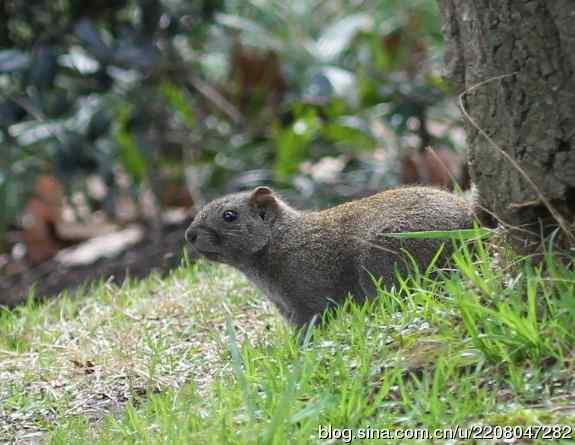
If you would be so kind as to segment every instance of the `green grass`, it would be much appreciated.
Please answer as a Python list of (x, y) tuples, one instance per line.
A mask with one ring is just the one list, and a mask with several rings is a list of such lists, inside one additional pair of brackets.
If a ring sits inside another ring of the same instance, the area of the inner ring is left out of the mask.
[[(32, 303), (16, 311), (0, 314), (0, 432), (8, 439), (41, 433), (46, 444), (294, 444), (337, 443), (319, 438), (320, 428), (360, 429), (432, 429), (474, 425), (529, 426), (575, 423), (575, 273), (558, 262), (550, 253), (538, 267), (504, 252), (488, 253), (484, 244), (478, 244), (473, 254), (464, 248), (455, 258), (454, 269), (436, 279), (416, 274), (391, 293), (381, 290), (378, 299), (362, 306), (347, 303), (325, 327), (296, 336), (239, 274), (227, 268), (202, 263), (183, 267), (164, 280), (154, 277), (118, 288), (106, 283), (43, 305)], [(400, 443), (381, 439), (357, 443)]]

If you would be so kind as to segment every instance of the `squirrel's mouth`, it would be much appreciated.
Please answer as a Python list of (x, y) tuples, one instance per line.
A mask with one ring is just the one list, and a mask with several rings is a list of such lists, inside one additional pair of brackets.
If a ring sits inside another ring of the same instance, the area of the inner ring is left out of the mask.
[(214, 260), (218, 258), (219, 257), (219, 253), (215, 251), (205, 250), (203, 250), (195, 248), (196, 252), (200, 255), (207, 258), (207, 259)]

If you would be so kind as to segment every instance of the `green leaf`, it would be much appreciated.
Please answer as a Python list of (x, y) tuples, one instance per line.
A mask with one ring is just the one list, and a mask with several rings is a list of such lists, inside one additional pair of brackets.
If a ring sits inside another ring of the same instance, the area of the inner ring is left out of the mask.
[(275, 38), (273, 34), (254, 21), (248, 18), (235, 15), (217, 13), (215, 17), (216, 22), (221, 25), (244, 33), (250, 38), (250, 42), (257, 43), (260, 47), (269, 48), (277, 50), (281, 50), (284, 46), (282, 42)]
[(295, 113), (301, 115), (291, 126), (280, 131), (276, 139), (277, 149), (277, 155), (274, 169), (277, 180), (284, 181), (297, 172), (301, 163), (308, 157), (310, 145), (320, 130), (321, 126), (321, 122), (315, 110), (311, 108), (306, 108), (300, 113)]
[(373, 26), (373, 19), (368, 13), (362, 12), (343, 17), (325, 28), (316, 44), (316, 50), (315, 54), (318, 59), (327, 62), (331, 61), (339, 57), (342, 52), (349, 47), (350, 43), (358, 31), (368, 29)]
[(466, 240), (483, 238), (491, 236), (493, 230), (485, 228), (474, 228), (470, 229), (461, 229), (441, 231), (420, 231), (396, 233), (391, 233), (383, 234), (383, 236), (394, 238), (444, 238), (458, 240)]
[(376, 147), (376, 142), (367, 131), (356, 126), (351, 126), (343, 122), (327, 123), (322, 129), (322, 135), (331, 142), (344, 145), (348, 148), (355, 151), (366, 150), (372, 150)]
[(182, 120), (190, 129), (194, 127), (196, 122), (194, 112), (186, 95), (186, 91), (182, 87), (166, 81), (160, 85), (160, 90), (169, 103), (176, 111)]
[(127, 125), (132, 113), (132, 106), (125, 104), (119, 108), (116, 116), (117, 122), (115, 133), (115, 138), (119, 148), (120, 159), (127, 172), (132, 175), (136, 182), (141, 182), (147, 174), (147, 162), (136, 142), (134, 135), (129, 130)]

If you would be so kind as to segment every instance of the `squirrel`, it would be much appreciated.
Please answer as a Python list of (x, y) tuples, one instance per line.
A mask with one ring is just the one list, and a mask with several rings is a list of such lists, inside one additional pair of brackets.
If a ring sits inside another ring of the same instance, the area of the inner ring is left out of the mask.
[(453, 244), (437, 238), (404, 238), (388, 237), (389, 233), (461, 229), (473, 227), (474, 217), (473, 204), (449, 192), (434, 188), (417, 186), (393, 189), (320, 211), (300, 211), (293, 208), (268, 187), (260, 186), (253, 190), (224, 196), (209, 203), (198, 212), (185, 233), (185, 237), (195, 254), (213, 261), (227, 264), (239, 270), (269, 298), (287, 320), (299, 327), (305, 327), (311, 322), (315, 323), (328, 308), (341, 303), (350, 295), (359, 302), (376, 296), (377, 288), (373, 279), (381, 277), (383, 286), (388, 289), (397, 284), (397, 273), (405, 277), (413, 260), (421, 270), (425, 271), (443, 244), (440, 257), (444, 262)]

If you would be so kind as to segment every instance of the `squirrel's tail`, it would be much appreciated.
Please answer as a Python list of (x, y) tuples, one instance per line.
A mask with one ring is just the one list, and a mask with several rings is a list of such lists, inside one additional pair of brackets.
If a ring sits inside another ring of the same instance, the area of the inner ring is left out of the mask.
[(479, 191), (473, 182), (470, 189), (470, 197), (469, 197), (474, 215), (479, 220), (481, 227), (491, 228), (495, 228), (498, 223), (496, 218), (494, 214), (485, 207), (482, 203), (480, 199)]

